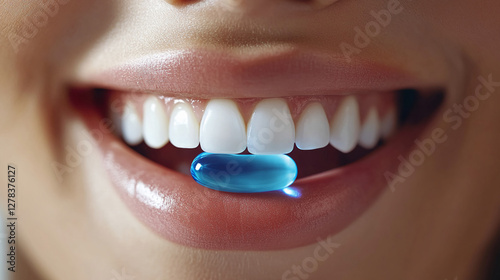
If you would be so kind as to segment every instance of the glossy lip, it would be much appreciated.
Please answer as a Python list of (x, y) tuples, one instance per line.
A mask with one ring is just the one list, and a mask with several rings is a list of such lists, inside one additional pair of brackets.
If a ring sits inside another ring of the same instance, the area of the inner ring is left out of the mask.
[[(412, 126), (408, 125), (402, 128), (389, 144), (378, 149), (355, 163), (296, 181), (291, 187), (300, 197), (289, 196), (280, 191), (254, 194), (238, 194), (215, 191), (199, 185), (190, 177), (164, 167), (141, 156), (127, 146), (110, 132), (105, 134), (98, 142), (108, 174), (119, 195), (132, 212), (141, 222), (161, 236), (173, 242), (190, 247), (218, 250), (276, 250), (293, 248), (310, 244), (342, 230), (354, 221), (371, 205), (387, 186), (387, 182), (383, 174), (387, 171), (394, 171), (399, 163), (397, 157), (408, 153), (412, 146), (408, 144), (418, 137), (425, 125)], [(90, 105), (83, 108), (79, 103), (79, 111), (90, 130), (102, 129), (102, 116)]]
[(247, 56), (200, 49), (181, 50), (149, 55), (112, 68), (83, 79), (84, 86), (99, 87), (128, 91), (140, 91), (155, 92), (171, 96), (178, 95), (194, 98), (213, 98), (217, 97), (234, 98), (267, 97), (302, 95), (324, 95), (377, 91), (389, 91), (406, 87), (432, 87), (416, 79), (401, 69), (395, 69), (368, 61), (361, 62), (357, 61), (347, 62), (344, 57), (288, 49), (269, 54)]
[[(334, 234), (345, 228), (367, 209), (387, 186), (383, 173), (394, 168), (398, 163), (397, 156), (404, 154), (411, 148), (410, 142), (417, 137), (423, 127), (405, 127), (389, 143), (364, 158), (350, 165), (298, 180), (292, 186), (301, 198), (290, 197), (279, 191), (257, 194), (238, 194), (219, 192), (198, 185), (192, 178), (161, 166), (137, 154), (109, 132), (99, 144), (107, 171), (114, 186), (125, 203), (140, 221), (168, 240), (191, 247), (220, 250), (271, 250), (292, 248), (313, 243), (318, 239)], [(180, 51), (146, 57), (101, 73), (86, 81), (86, 85), (131, 91), (156, 91), (160, 93), (196, 97), (265, 97), (301, 94), (343, 94), (357, 91), (392, 90), (399, 88), (422, 87), (422, 83), (402, 72), (369, 63), (348, 63), (338, 58), (328, 59), (321, 55), (287, 52), (267, 57), (258, 57), (244, 60), (214, 52), (197, 50), (193, 51)], [(97, 128), (101, 117), (95, 108), (90, 107), (79, 110), (90, 129)]]

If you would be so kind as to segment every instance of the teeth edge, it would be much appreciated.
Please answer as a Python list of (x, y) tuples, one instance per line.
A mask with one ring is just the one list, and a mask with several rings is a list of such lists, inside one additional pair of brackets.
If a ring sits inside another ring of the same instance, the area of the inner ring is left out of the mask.
[(344, 99), (340, 105), (330, 125), (330, 144), (338, 150), (345, 153), (352, 151), (356, 146), (358, 142), (360, 128), (359, 111), (359, 106), (357, 101), (352, 95)]
[(327, 116), (322, 105), (318, 102), (314, 102), (307, 105), (307, 106), (300, 115), (296, 128), (296, 137), (295, 142), (298, 149), (305, 150), (311, 150), (321, 148), (326, 146), (329, 144), (330, 132), (330, 128)]
[(196, 117), (190, 104), (180, 103), (175, 105), (172, 111), (170, 119), (169, 129), (170, 141), (175, 147), (182, 148), (196, 148), (199, 144), (199, 138), (200, 126)]
[(143, 133), (144, 141), (149, 147), (157, 149), (162, 147), (167, 144), (169, 140), (168, 129), (169, 120), (164, 107), (156, 97), (150, 97), (143, 103)]
[[(208, 103), (200, 125), (200, 144), (202, 149), (207, 152), (216, 153), (240, 153), (244, 151), (246, 147), (246, 127), (242, 116), (235, 102), (231, 100), (223, 99), (212, 99)], [(225, 143), (222, 145), (219, 143)]]
[[(247, 147), (250, 153), (259, 154), (285, 154), (293, 151), (294, 143), (300, 150), (311, 150), (324, 147), (329, 144), (343, 153), (347, 153), (353, 150), (357, 145), (369, 149), (373, 148), (378, 142), (380, 138), (385, 140), (394, 133), (396, 125), (395, 109), (391, 108), (381, 119), (375, 107), (370, 108), (363, 124), (361, 124), (359, 116), (359, 104), (354, 96), (348, 96), (342, 100), (333, 117), (329, 122), (322, 104), (318, 102), (310, 102), (301, 113), (295, 126), (286, 100), (279, 98), (264, 99), (257, 104), (247, 126), (245, 123), (238, 107), (234, 101), (227, 99), (213, 99), (208, 102), (200, 123), (198, 122), (191, 105), (183, 102), (175, 104), (170, 116), (166, 114), (166, 109), (156, 97), (150, 97), (143, 104), (143, 116), (142, 121), (133, 105), (129, 101), (125, 105), (121, 117), (112, 116), (116, 124), (120, 125), (118, 130), (127, 144), (136, 145), (143, 141), (152, 148), (160, 148), (169, 142), (179, 148), (196, 148), (199, 144), (205, 152), (220, 153), (242, 153)], [(274, 137), (265, 141), (261, 148), (256, 145), (266, 133)], [(183, 121), (175, 120), (183, 117)], [(272, 131), (277, 127), (281, 129)]]
[(121, 130), (124, 141), (130, 145), (136, 145), (142, 142), (143, 138), (142, 129), (142, 122), (134, 106), (130, 103), (126, 103), (122, 115)]
[(367, 149), (371, 149), (375, 147), (378, 142), (380, 133), (380, 123), (377, 110), (374, 107), (370, 108), (365, 121), (360, 130), (359, 143), (360, 146)]

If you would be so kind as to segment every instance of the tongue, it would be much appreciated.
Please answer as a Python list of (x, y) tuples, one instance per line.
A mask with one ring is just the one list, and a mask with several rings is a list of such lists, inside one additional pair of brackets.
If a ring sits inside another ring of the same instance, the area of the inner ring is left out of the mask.
[(160, 149), (153, 149), (149, 147), (146, 144), (142, 143), (132, 149), (149, 159), (155, 162), (168, 168), (184, 174), (190, 174), (190, 169), (191, 163), (195, 157), (199, 154), (203, 152), (200, 147), (193, 149), (181, 149), (175, 147), (169, 143)]
[[(370, 151), (359, 147), (347, 154), (340, 152), (329, 145), (321, 149), (305, 151), (295, 148), (289, 155), (294, 159), (298, 167), (298, 178), (306, 177), (348, 164), (357, 160), (365, 155)], [(184, 174), (189, 174), (191, 163), (196, 156), (203, 152), (200, 147), (193, 149), (180, 149), (168, 144), (160, 149), (152, 149), (143, 143), (133, 148), (137, 152), (155, 162), (168, 168)]]
[(359, 147), (355, 148), (352, 152), (345, 154), (337, 150), (330, 145), (325, 147), (320, 149), (305, 151), (296, 148), (288, 155), (294, 159), (298, 167), (298, 178), (302, 178), (343, 166), (358, 160), (371, 151)]

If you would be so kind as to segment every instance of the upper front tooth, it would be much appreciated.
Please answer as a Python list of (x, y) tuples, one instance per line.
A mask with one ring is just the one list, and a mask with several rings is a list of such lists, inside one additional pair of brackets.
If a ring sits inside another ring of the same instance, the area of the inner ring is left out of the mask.
[(163, 106), (156, 97), (152, 96), (145, 101), (143, 105), (143, 126), (144, 140), (147, 145), (152, 148), (160, 148), (164, 146), (169, 140), (168, 135), (168, 117)]
[(370, 108), (369, 112), (363, 125), (361, 129), (359, 141), (360, 146), (365, 147), (363, 148), (369, 149), (374, 148), (377, 143), (379, 139), (380, 123), (377, 111), (375, 108)]
[(358, 140), (360, 127), (359, 112), (359, 108), (357, 100), (352, 96), (348, 96), (343, 100), (336, 113), (331, 123), (330, 132), (330, 143), (337, 149), (345, 153), (352, 151), (357, 144)]
[(198, 146), (199, 142), (199, 124), (193, 111), (191, 105), (184, 103), (178, 103), (174, 108), (171, 115), (169, 129), (170, 142), (175, 146), (179, 148), (194, 148)]
[(245, 124), (236, 104), (233, 101), (224, 99), (212, 99), (207, 105), (200, 126), (200, 143), (201, 147), (205, 152), (216, 153), (239, 153), (244, 151), (246, 146), (246, 139)]
[(283, 154), (292, 152), (295, 140), (295, 130), (294, 123), (287, 104), (283, 99), (277, 98), (272, 99), (263, 99), (255, 108), (249, 123), (247, 135), (248, 151), (254, 154)]
[(329, 142), (330, 134), (329, 123), (322, 105), (317, 102), (315, 102), (308, 105), (301, 114), (296, 127), (296, 139), (295, 141), (298, 148), (302, 150), (310, 150), (325, 147)]
[(142, 123), (140, 118), (136, 110), (133, 105), (129, 102), (127, 102), (124, 107), (122, 118), (121, 126), (121, 130), (123, 135), (123, 139), (130, 145), (136, 145), (143, 141), (142, 127)]
[(382, 120), (381, 122), (380, 133), (382, 138), (385, 139), (389, 138), (393, 133), (395, 131), (396, 125), (396, 116), (395, 109), (391, 108), (386, 114)]

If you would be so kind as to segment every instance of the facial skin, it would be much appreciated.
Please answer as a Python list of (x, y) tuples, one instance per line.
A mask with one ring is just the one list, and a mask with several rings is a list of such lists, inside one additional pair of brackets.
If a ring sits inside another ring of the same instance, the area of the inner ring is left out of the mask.
[[(342, 54), (340, 43), (345, 42), (354, 45), (354, 26), (364, 27), (372, 18), (369, 12), (388, 8), (388, 0), (340, 0), (330, 5), (297, 1), (217, 1), (183, 2), (126, 0), (120, 1), (68, 1), (32, 34), (32, 38), (16, 39), (12, 34), (21, 34), (45, 1), (7, 1), (1, 5), (0, 43), (0, 141), (1, 167), (14, 162), (19, 170), (18, 192), (19, 244), (26, 261), (32, 264), (39, 275), (51, 279), (111, 279), (123, 273), (142, 279), (281, 279), (283, 273), (312, 256), (318, 244), (281, 251), (209, 251), (181, 246), (162, 239), (140, 223), (118, 198), (104, 171), (97, 148), (59, 182), (50, 164), (66, 157), (65, 147), (71, 147), (86, 137), (86, 128), (68, 105), (66, 87), (107, 66), (144, 55), (168, 50), (207, 47), (251, 55), (287, 46), (308, 48), (328, 53)], [(427, 139), (434, 128), (446, 130), (447, 140), (437, 146), (436, 151), (403, 182), (397, 184), (393, 193), (389, 188), (373, 206), (351, 225), (330, 239), (341, 245), (306, 279), (479, 279), (500, 221), (500, 174), (499, 122), (500, 86), (459, 124), (441, 116), (475, 92), (479, 75), (500, 82), (500, 23), (498, 17), (500, 2), (459, 0), (451, 4), (444, 1), (401, 1), (402, 9), (372, 42), (351, 57), (403, 68), (430, 84), (442, 86), (447, 90), (446, 100), (429, 128), (419, 139)], [(2, 191), (3, 209), (7, 191)]]

